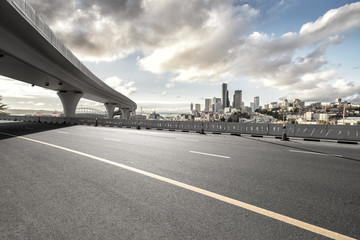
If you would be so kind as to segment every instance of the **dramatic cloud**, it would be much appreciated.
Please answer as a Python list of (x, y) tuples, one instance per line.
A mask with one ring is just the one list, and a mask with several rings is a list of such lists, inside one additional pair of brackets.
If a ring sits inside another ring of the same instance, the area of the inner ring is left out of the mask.
[(134, 87), (135, 82), (134, 81), (128, 82), (115, 76), (105, 79), (107, 80), (103, 81), (108, 85), (113, 88), (120, 93), (125, 94), (123, 95), (129, 96), (136, 92), (136, 87)]
[(318, 83), (320, 84), (314, 84), (314, 87), (303, 90), (294, 90), (292, 94), (283, 98), (293, 99), (298, 97), (296, 96), (301, 96), (302, 100), (309, 101), (314, 101), (315, 98), (318, 101), (324, 101), (326, 102), (330, 100), (334, 101), (337, 96), (347, 96), (343, 99), (352, 102), (360, 102), (360, 83), (355, 84), (351, 82), (346, 81), (343, 79), (339, 79), (332, 83), (328, 82)]
[[(141, 69), (160, 75), (169, 72), (176, 76), (166, 84), (167, 89), (173, 87), (176, 82), (229, 81), (245, 76), (255, 82), (261, 87), (269, 87), (290, 91), (290, 96), (301, 97), (309, 101), (318, 100), (328, 101), (336, 96), (358, 98), (358, 84), (344, 80), (342, 76), (329, 66), (325, 55), (329, 47), (341, 44), (346, 38), (348, 33), (360, 29), (360, 2), (345, 5), (337, 9), (330, 10), (315, 21), (306, 23), (296, 32), (288, 32), (277, 38), (273, 34), (254, 31), (259, 17), (263, 14), (256, 5), (258, 1), (206, 0), (191, 1), (133, 0), (69, 0), (65, 5), (62, 1), (48, 0), (28, 0), (38, 10), (55, 32), (81, 59), (93, 61), (109, 61), (127, 56), (138, 51), (142, 52), (142, 57), (138, 59), (138, 64)], [(118, 88), (120, 92), (130, 94), (137, 89), (120, 79), (104, 81)], [(286, 10), (293, 1), (278, 1), (277, 4), (269, 5), (269, 12)], [(328, 93), (327, 97), (322, 95)]]
[[(352, 96), (353, 100), (359, 99), (356, 94), (359, 90), (353, 82), (345, 82), (348, 91), (344, 91), (333, 82), (340, 77), (334, 69), (327, 68), (328, 63), (324, 56), (329, 47), (340, 44), (345, 40), (345, 36), (340, 35), (360, 28), (360, 2), (335, 9), (331, 10), (314, 22), (307, 23), (296, 33), (289, 32), (278, 38), (268, 34), (256, 32), (246, 35), (237, 29), (238, 25), (244, 31), (245, 22), (257, 17), (256, 10), (252, 10), (248, 5), (236, 8), (217, 10), (213, 17), (217, 24), (206, 34), (207, 38), (203, 39), (196, 33), (184, 39), (164, 48), (159, 48), (139, 61), (140, 66), (146, 70), (159, 74), (169, 71), (178, 74), (171, 82), (220, 81), (229, 80), (243, 76), (247, 76), (253, 81), (259, 83), (259, 87), (271, 87), (292, 92), (291, 96), (310, 101), (317, 101), (320, 95), (322, 101), (328, 101), (337, 96)], [(308, 51), (307, 56), (296, 56), (298, 50)], [(237, 12), (242, 12), (241, 18), (233, 19)], [(253, 12), (246, 16), (248, 11)], [(327, 96), (322, 96), (330, 92)]]

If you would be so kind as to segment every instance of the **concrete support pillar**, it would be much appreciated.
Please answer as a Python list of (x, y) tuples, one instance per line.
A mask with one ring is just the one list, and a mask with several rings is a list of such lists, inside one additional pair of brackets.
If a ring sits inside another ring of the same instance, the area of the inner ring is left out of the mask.
[(61, 101), (63, 106), (64, 112), (65, 117), (74, 117), (76, 108), (79, 101), (83, 95), (82, 93), (68, 92), (59, 92), (57, 93)]
[(107, 112), (108, 116), (109, 119), (113, 119), (114, 115), (115, 104), (111, 103), (106, 103), (104, 104)]
[(129, 119), (130, 117), (130, 111), (131, 113), (130, 109), (120, 109), (120, 110), (122, 113), (122, 119)]

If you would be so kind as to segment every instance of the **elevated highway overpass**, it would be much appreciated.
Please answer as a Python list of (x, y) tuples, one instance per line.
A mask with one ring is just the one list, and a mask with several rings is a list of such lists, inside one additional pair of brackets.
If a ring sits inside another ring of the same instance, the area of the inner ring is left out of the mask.
[(115, 107), (119, 108), (124, 118), (128, 118), (129, 114), (137, 108), (136, 103), (130, 99), (107, 85), (97, 77), (81, 63), (67, 47), (57, 38), (53, 32), (37, 14), (29, 4), (23, 0), (5, 0), (0, 2), (0, 74), (5, 76), (31, 84), (56, 91), (63, 105), (65, 117), (74, 117), (76, 106), (81, 98), (85, 98), (91, 100), (104, 103), (110, 119), (113, 117)]

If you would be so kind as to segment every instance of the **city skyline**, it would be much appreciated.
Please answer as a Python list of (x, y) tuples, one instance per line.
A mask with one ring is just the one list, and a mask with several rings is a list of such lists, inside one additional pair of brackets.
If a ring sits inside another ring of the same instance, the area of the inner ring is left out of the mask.
[[(227, 82), (228, 98), (232, 106), (232, 97), (235, 90), (242, 90), (242, 98), (246, 106), (255, 101), (254, 97), (259, 96), (262, 104), (279, 101), (285, 98), (294, 99), (299, 98), (307, 102), (331, 102), (335, 96), (353, 102), (360, 102), (360, 51), (357, 46), (360, 35), (360, 2), (354, 1), (273, 1), (213, 1), (192, 3), (184, 9), (185, 4), (177, 0), (167, 4), (160, 1), (148, 1), (148, 6), (140, 1), (123, 7), (113, 1), (94, 1), (92, 6), (81, 0), (72, 0), (66, 5), (46, 0), (29, 1), (64, 43), (81, 59), (88, 68), (109, 85), (134, 100), (145, 112), (188, 112), (190, 102), (205, 104), (203, 100), (221, 96), (220, 87), (222, 83)], [(0, 77), (0, 93), (3, 97), (3, 101), (12, 108), (62, 110), (62, 105), (54, 92), (20, 82)], [(79, 107), (104, 108), (102, 104), (81, 100)], [(123, 24), (116, 24), (120, 19)]]

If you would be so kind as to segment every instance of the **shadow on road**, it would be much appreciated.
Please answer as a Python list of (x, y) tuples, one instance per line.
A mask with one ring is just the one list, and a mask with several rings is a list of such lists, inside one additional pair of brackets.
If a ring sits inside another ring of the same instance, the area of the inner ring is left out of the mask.
[[(72, 126), (72, 125), (67, 124), (63, 124), (41, 123), (25, 122), (19, 121), (6, 121), (0, 120), (0, 140), (2, 140), (15, 137), (16, 136), (22, 136), (47, 131), (58, 129), (66, 128)], [(16, 135), (14, 136), (11, 135)]]

